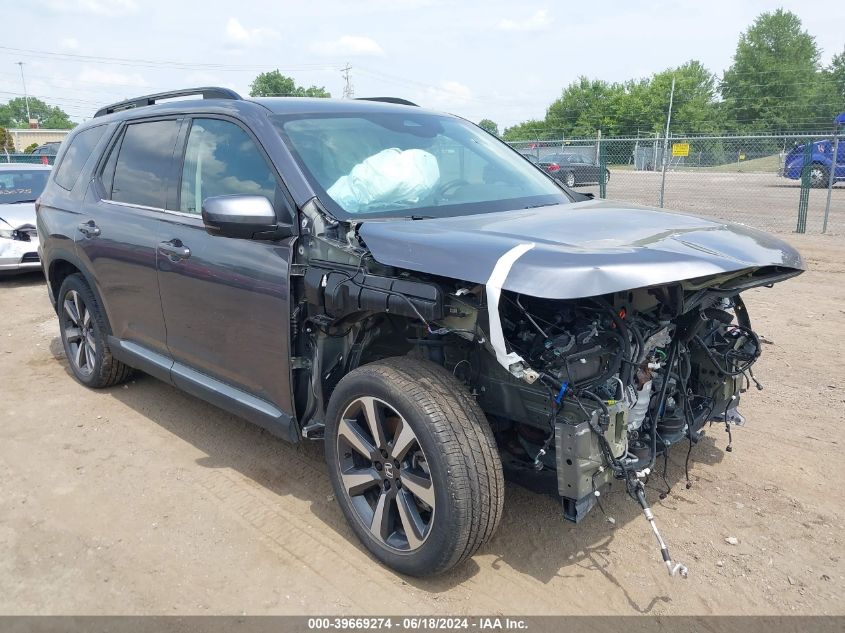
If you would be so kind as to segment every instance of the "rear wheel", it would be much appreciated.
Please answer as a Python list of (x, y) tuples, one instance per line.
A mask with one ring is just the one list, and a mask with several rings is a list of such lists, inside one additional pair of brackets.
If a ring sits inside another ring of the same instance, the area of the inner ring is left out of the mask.
[(65, 353), (74, 376), (84, 385), (95, 388), (109, 387), (125, 381), (131, 374), (132, 369), (112, 357), (107, 341), (107, 329), (104, 317), (93, 293), (82, 276), (78, 274), (72, 274), (65, 279), (60, 288), (58, 295), (58, 311), (61, 337)]
[(567, 172), (564, 176), (564, 182), (566, 186), (571, 188), (575, 186), (576, 182), (575, 176), (573, 172)]
[(489, 424), (475, 401), (449, 372), (432, 363), (404, 358), (393, 358), (360, 367), (343, 378), (333, 393), (328, 409), (325, 447), (332, 485), (342, 510), (359, 539), (379, 560), (402, 573), (420, 576), (442, 573), (473, 554), (494, 533), (502, 513), (504, 486), (501, 464)]
[(814, 163), (811, 167), (810, 172), (810, 178), (811, 186), (819, 188), (824, 187), (826, 188), (829, 184), (828, 171), (823, 164)]

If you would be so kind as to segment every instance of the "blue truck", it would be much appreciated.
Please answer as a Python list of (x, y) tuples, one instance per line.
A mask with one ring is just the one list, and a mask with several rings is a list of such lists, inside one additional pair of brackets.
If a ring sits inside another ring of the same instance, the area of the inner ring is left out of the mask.
[[(827, 187), (829, 182), (829, 176), (834, 163), (833, 158), (833, 151), (834, 143), (830, 140), (820, 140), (812, 142), (812, 151), (810, 171), (811, 187)], [(797, 145), (785, 155), (782, 171), (784, 177), (800, 181), (804, 164), (805, 145)], [(845, 180), (845, 141), (840, 139), (835, 163), (834, 182)]]

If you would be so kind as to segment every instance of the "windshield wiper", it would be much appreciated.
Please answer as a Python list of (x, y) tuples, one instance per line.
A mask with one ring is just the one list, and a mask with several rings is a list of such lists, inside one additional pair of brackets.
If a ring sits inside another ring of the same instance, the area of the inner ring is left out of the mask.
[(528, 209), (544, 207), (551, 206), (555, 206), (559, 204), (561, 204), (557, 202), (551, 202), (549, 203), (545, 203), (530, 205), (522, 208), (524, 209)]

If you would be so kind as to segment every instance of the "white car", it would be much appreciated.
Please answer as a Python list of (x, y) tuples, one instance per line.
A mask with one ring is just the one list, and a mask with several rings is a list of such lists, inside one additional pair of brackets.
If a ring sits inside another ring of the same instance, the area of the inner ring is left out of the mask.
[(51, 168), (47, 165), (11, 163), (0, 165), (0, 273), (33, 271), (40, 269), (36, 223), (35, 201), (39, 197), (47, 182)]

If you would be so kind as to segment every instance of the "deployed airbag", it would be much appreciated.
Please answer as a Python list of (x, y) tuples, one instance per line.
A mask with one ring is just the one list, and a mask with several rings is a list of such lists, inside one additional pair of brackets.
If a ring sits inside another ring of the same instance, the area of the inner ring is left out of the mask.
[(389, 148), (371, 156), (354, 166), (349, 174), (341, 177), (326, 191), (345, 211), (353, 213), (365, 210), (369, 205), (415, 204), (423, 197), (429, 194), (439, 179), (440, 175), (437, 160), (431, 153), (419, 149), (401, 150), (397, 148)]

